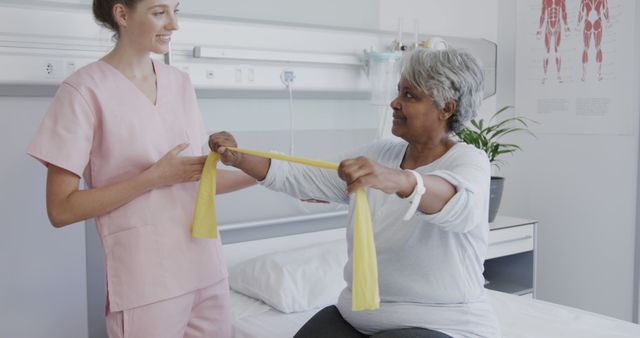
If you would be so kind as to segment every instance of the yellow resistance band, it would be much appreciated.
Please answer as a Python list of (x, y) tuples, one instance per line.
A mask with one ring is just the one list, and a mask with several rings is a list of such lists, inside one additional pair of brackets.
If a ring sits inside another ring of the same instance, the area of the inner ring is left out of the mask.
[[(353, 254), (352, 311), (371, 310), (379, 308), (379, 296), (377, 262), (370, 212), (364, 189), (358, 189), (356, 193), (355, 209), (353, 229), (354, 233)], [(219, 158), (217, 153), (211, 152), (206, 160), (201, 177), (194, 215), (194, 221), (192, 229), (192, 236), (203, 238), (216, 238), (218, 233), (216, 219), (214, 198), (216, 187), (216, 165)], [(252, 155), (308, 165), (331, 170), (338, 170), (338, 164), (334, 163), (303, 158), (274, 153), (243, 149), (232, 147), (227, 147), (229, 150)]]

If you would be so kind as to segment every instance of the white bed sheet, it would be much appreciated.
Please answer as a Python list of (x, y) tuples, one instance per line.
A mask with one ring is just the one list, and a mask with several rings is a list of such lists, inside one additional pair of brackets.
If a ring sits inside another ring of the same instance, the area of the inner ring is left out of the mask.
[[(504, 338), (640, 338), (640, 325), (577, 309), (543, 301), (488, 290), (493, 305), (501, 325)], [(233, 323), (235, 331), (234, 338), (281, 338), (292, 337), (303, 324), (316, 313), (318, 309), (305, 312), (286, 314), (280, 312), (259, 301), (231, 290), (231, 296)]]
[(319, 309), (310, 311), (286, 314), (272, 308), (261, 301), (246, 296), (231, 290), (232, 319), (234, 328), (234, 338), (281, 338), (292, 337), (304, 323), (310, 319)]
[(493, 306), (501, 325), (504, 338), (534, 338), (538, 337), (577, 338), (640, 338), (640, 325), (587, 311), (552, 303), (494, 291), (489, 291)]

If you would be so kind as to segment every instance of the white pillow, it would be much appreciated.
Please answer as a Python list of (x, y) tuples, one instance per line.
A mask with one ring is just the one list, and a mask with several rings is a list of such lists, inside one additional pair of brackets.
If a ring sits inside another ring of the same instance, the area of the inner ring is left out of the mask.
[(271, 253), (251, 259), (229, 268), (229, 284), (232, 289), (251, 297), (259, 299), (280, 311), (286, 313), (305, 311), (330, 305), (335, 304), (340, 293), (346, 285), (343, 278), (343, 269), (347, 259), (346, 244), (345, 239), (339, 240), (286, 251)]

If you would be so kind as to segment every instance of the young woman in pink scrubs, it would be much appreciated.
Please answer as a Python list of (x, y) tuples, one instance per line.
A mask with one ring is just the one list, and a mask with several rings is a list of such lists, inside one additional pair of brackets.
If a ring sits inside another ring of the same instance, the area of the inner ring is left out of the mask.
[[(114, 31), (117, 41), (114, 49), (98, 61), (81, 68), (62, 83), (28, 150), (29, 154), (47, 165), (47, 211), (52, 224), (61, 227), (95, 217), (105, 253), (107, 294), (107, 328), (110, 337), (231, 337), (231, 331), (227, 277), (219, 240), (192, 238), (190, 231), (198, 183), (205, 159), (202, 149), (208, 138), (197, 103), (196, 96), (188, 75), (177, 69), (151, 59), (150, 53), (167, 53), (172, 32), (177, 29), (178, 0), (93, 0), (93, 10), (96, 20)], [(254, 179), (235, 171), (219, 171), (218, 193), (236, 190), (254, 183)], [(80, 177), (84, 177), (89, 189), (79, 189)]]

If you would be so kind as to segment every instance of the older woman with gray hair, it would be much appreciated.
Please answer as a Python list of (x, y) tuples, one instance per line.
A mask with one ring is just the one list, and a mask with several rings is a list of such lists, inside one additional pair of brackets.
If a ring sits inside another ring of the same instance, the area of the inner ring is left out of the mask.
[(224, 131), (210, 136), (210, 147), (221, 154), (222, 161), (241, 169), (270, 189), (282, 191), (301, 199), (321, 199), (350, 205), (352, 218), (354, 199), (351, 193), (360, 188), (367, 188), (367, 196), (371, 210), (379, 272), (380, 308), (372, 311), (352, 311), (352, 228), (347, 229), (349, 259), (344, 269), (346, 286), (335, 305), (321, 310), (300, 329), (296, 337), (500, 337), (500, 329), (484, 289), (483, 264), (487, 252), (490, 164), (484, 152), (464, 143), (458, 143), (450, 136), (475, 115), (482, 99), (483, 73), (477, 60), (468, 53), (451, 49), (436, 51), (416, 49), (404, 57), (397, 97), (389, 104), (393, 110), (392, 133), (403, 140), (383, 140), (352, 152), (340, 164), (338, 173), (228, 151), (225, 146), (237, 146), (234, 137)]

